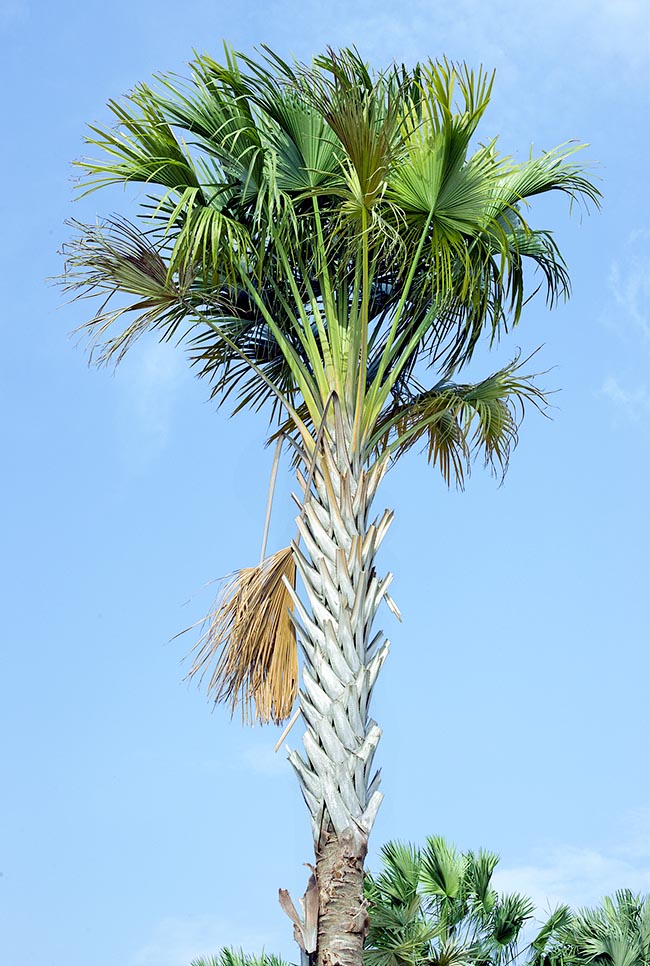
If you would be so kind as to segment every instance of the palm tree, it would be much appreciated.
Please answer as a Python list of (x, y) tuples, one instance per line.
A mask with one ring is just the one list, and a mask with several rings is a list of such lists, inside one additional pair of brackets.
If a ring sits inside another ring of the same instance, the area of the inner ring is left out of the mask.
[(542, 941), (536, 943), (536, 953), (531, 966), (628, 966), (650, 966), (650, 897), (634, 894), (629, 888), (615, 892), (614, 898), (606, 897), (600, 907), (583, 909), (576, 914), (566, 916), (565, 920)]
[[(528, 198), (552, 190), (597, 204), (598, 193), (573, 158), (578, 145), (563, 146), (519, 164), (499, 153), (494, 140), (469, 150), (492, 89), (492, 77), (443, 61), (371, 72), (355, 50), (328, 51), (310, 66), (286, 63), (265, 47), (257, 60), (226, 49), (224, 64), (197, 55), (188, 80), (166, 75), (109, 104), (118, 127), (93, 126), (87, 140), (100, 156), (80, 162), (86, 192), (119, 182), (147, 186), (138, 225), (119, 215), (93, 225), (79, 225), (66, 250), (66, 286), (77, 296), (96, 296), (102, 301), (85, 326), (95, 362), (117, 362), (144, 332), (185, 345), (198, 374), (210, 381), (212, 397), (239, 409), (267, 409), (270, 437), (291, 452), (300, 490), (297, 540), (238, 576), (212, 616), (190, 673), (207, 676), (209, 694), (261, 721), (284, 721), (299, 692), (296, 631), (303, 651), (299, 707), (305, 725), (304, 754), (290, 753), (310, 815), (316, 856), (319, 964), (359, 964), (368, 921), (363, 900), (363, 863), (381, 796), (373, 761), (381, 731), (369, 715), (370, 697), (389, 644), (373, 626), (378, 608), (388, 597), (390, 577), (377, 574), (375, 560), (393, 513), (370, 516), (377, 489), (392, 461), (418, 445), (448, 480), (461, 484), (476, 453), (498, 472), (505, 471), (526, 402), (542, 407), (545, 399), (517, 359), (476, 384), (458, 379), (484, 334), (493, 342), (518, 322), (527, 293), (529, 265), (551, 305), (569, 294), (568, 274), (551, 232), (531, 228), (524, 214)], [(313, 929), (296, 929), (309, 954), (314, 952)], [(304, 598), (295, 590), (296, 571), (302, 580)]]
[(504, 966), (518, 959), (517, 943), (524, 925), (532, 918), (533, 902), (519, 893), (498, 895), (491, 880), (499, 857), (486, 851), (460, 853), (441, 837), (430, 837), (423, 849), (391, 841), (381, 849), (383, 868), (376, 877), (366, 875), (366, 891), (370, 920), (364, 959), (366, 966)]

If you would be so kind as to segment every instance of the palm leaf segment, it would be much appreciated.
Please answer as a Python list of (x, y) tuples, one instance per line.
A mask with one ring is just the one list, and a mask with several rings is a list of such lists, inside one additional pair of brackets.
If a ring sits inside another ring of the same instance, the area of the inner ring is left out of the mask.
[[(212, 396), (235, 409), (270, 407), (271, 434), (290, 437), (306, 473), (322, 436), (355, 479), (420, 444), (448, 481), (462, 482), (472, 456), (478, 452), (499, 471), (504, 471), (525, 403), (543, 404), (543, 396), (517, 361), (476, 385), (458, 382), (458, 372), (471, 360), (483, 332), (493, 341), (519, 320), (525, 298), (528, 266), (537, 270), (550, 305), (567, 295), (570, 279), (551, 233), (531, 227), (523, 214), (531, 196), (561, 190), (572, 200), (598, 202), (598, 193), (574, 160), (578, 145), (563, 146), (519, 164), (499, 154), (495, 140), (473, 150), (470, 145), (489, 100), (492, 78), (443, 61), (371, 74), (355, 50), (329, 51), (309, 65), (287, 64), (266, 48), (258, 61), (227, 49), (223, 65), (202, 54), (192, 62), (190, 79), (161, 75), (153, 86), (141, 84), (124, 101), (108, 103), (118, 127), (93, 126), (87, 140), (98, 158), (79, 162), (84, 192), (115, 183), (145, 186), (139, 225), (117, 216), (93, 225), (79, 225), (67, 251), (65, 283), (76, 297), (101, 297), (100, 307), (84, 327), (97, 362), (117, 361), (145, 331), (185, 344), (198, 374), (210, 380)], [(254, 667), (249, 677), (222, 677), (215, 691), (230, 702), (256, 680), (261, 704), (275, 720), (284, 715), (287, 694), (274, 697), (264, 690), (267, 671)], [(294, 681), (292, 668), (274, 673), (276, 681)]]

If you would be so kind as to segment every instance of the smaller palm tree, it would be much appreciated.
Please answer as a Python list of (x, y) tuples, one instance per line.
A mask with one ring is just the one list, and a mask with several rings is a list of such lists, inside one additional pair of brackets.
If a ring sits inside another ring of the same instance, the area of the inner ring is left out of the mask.
[(459, 852), (441, 837), (429, 837), (423, 849), (391, 841), (382, 850), (383, 868), (377, 876), (366, 876), (366, 897), (370, 919), (370, 924), (364, 955), (366, 966), (503, 966), (514, 961), (519, 955), (517, 946), (524, 924), (532, 919), (533, 902), (519, 893), (499, 895), (491, 882), (499, 857), (490, 851)]
[(536, 954), (531, 966), (619, 966), (650, 966), (650, 896), (640, 896), (627, 889), (616, 891), (614, 898), (606, 897), (600, 907), (583, 909), (575, 915), (567, 915), (566, 920), (541, 941), (535, 942)]

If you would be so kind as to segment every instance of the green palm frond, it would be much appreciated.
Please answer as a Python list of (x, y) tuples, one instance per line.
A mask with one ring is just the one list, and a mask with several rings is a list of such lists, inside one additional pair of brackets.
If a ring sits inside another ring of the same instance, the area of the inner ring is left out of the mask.
[(390, 900), (408, 904), (416, 898), (420, 881), (421, 869), (421, 857), (419, 851), (409, 844), (392, 841), (383, 846), (381, 853), (383, 868), (376, 880), (372, 880), (380, 894)]
[(369, 903), (370, 923), (364, 953), (365, 966), (417, 966), (429, 959), (432, 941), (439, 935), (439, 926), (423, 918), (418, 906), (392, 906)]
[(559, 191), (568, 195), (572, 202), (588, 202), (598, 205), (600, 193), (584, 174), (584, 169), (570, 160), (584, 145), (572, 142), (542, 153), (539, 157), (535, 158), (532, 154), (528, 161), (518, 164), (513, 164), (501, 179), (495, 195), (494, 204), (502, 211), (510, 210), (521, 201), (549, 191)]
[(531, 918), (534, 910), (534, 904), (529, 898), (517, 893), (513, 893), (499, 897), (492, 914), (492, 935), (496, 943), (501, 946), (511, 948), (517, 939), (525, 922)]
[(518, 439), (519, 426), (528, 403), (541, 410), (547, 405), (544, 392), (534, 384), (535, 375), (522, 375), (521, 368), (529, 361), (516, 358), (510, 364), (479, 383), (462, 385), (444, 382), (403, 402), (398, 399), (383, 415), (371, 443), (380, 451), (398, 457), (414, 446), (424, 443), (429, 461), (438, 466), (448, 486), (453, 478), (461, 487), (475, 455), (482, 455), (486, 464), (503, 475), (507, 469), (510, 454)]
[(457, 940), (452, 938), (446, 938), (439, 946), (429, 958), (429, 963), (433, 966), (475, 966), (476, 961), (474, 951)]
[(334, 51), (329, 49), (326, 56), (315, 59), (313, 70), (302, 70), (301, 80), (313, 104), (343, 147), (343, 169), (349, 192), (347, 203), (349, 212), (369, 210), (381, 199), (391, 163), (400, 147), (399, 126), (399, 98), (392, 96), (386, 74), (371, 76), (368, 67), (355, 50)]
[(424, 894), (438, 896), (448, 899), (454, 899), (460, 895), (467, 864), (467, 858), (459, 852), (443, 838), (439, 836), (428, 837), (425, 847), (422, 852), (421, 883)]
[(562, 942), (573, 922), (573, 914), (568, 905), (559, 905), (550, 915), (540, 928), (531, 944), (530, 966), (554, 966), (563, 962), (565, 957), (562, 947)]
[(118, 129), (90, 125), (91, 134), (86, 137), (86, 143), (98, 149), (103, 157), (97, 160), (85, 159), (75, 162), (86, 174), (83, 184), (84, 194), (110, 184), (132, 182), (161, 186), (173, 192), (199, 187), (198, 176), (189, 156), (178, 141), (171, 127), (165, 118), (158, 98), (147, 84), (141, 84), (122, 102), (110, 100), (107, 105), (119, 123)]
[(492, 877), (499, 860), (498, 854), (481, 849), (476, 855), (468, 853), (468, 863), (466, 875), (473, 898), (485, 914), (489, 914), (494, 907), (498, 895), (492, 886)]
[(241, 185), (248, 181), (251, 189), (261, 185), (263, 152), (262, 139), (251, 106), (245, 97), (233, 96), (232, 88), (222, 83), (213, 70), (214, 62), (205, 55), (200, 55), (190, 64), (191, 78), (188, 82), (181, 78), (163, 75), (158, 78), (165, 92), (157, 98), (161, 110), (168, 122), (192, 135), (201, 151), (213, 159), (222, 175), (237, 179)]

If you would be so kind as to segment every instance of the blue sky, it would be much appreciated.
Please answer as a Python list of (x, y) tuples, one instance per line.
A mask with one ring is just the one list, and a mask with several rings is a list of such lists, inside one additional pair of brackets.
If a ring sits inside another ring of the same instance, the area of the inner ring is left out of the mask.
[[(84, 123), (108, 118), (104, 103), (157, 70), (182, 70), (194, 47), (218, 55), (223, 37), (244, 51), (261, 42), (305, 59), (327, 45), (355, 44), (374, 64), (444, 55), (498, 70), (494, 96), (481, 130), (518, 157), (576, 138), (585, 141), (604, 195), (603, 212), (582, 219), (556, 200), (535, 207), (534, 223), (553, 227), (572, 271), (574, 299), (551, 314), (533, 302), (515, 335), (480, 365), (490, 372), (516, 352), (536, 349), (546, 387), (558, 389), (552, 421), (530, 414), (503, 488), (477, 467), (465, 493), (448, 492), (422, 459), (409, 458), (389, 475), (378, 500), (398, 512), (382, 551), (405, 622), (385, 618), (392, 646), (373, 712), (385, 730), (380, 749), (385, 799), (375, 828), (370, 863), (385, 840), (443, 834), (464, 847), (486, 846), (502, 854), (501, 885), (530, 892), (542, 909), (559, 900), (584, 904), (621, 885), (650, 891), (650, 812), (647, 611), (650, 449), (650, 213), (647, 200), (650, 15), (645, 0), (550, 0), (545, 4), (464, 0), (442, 6), (429, 0), (228, 5), (213, 2), (77, 4), (1, 0), (4, 110), (2, 377), (4, 549), (0, 725), (3, 771), (0, 811), (0, 963), (7, 966), (188, 966), (192, 957), (231, 944), (295, 955), (288, 924), (276, 904), (278, 886), (302, 894), (311, 847), (307, 815), (273, 729), (245, 730), (182, 683), (181, 658), (193, 641), (169, 639), (208, 610), (217, 577), (258, 558), (271, 453), (263, 449), (264, 423), (215, 411), (179, 352), (144, 341), (116, 373), (90, 370), (69, 332), (84, 320), (84, 305), (65, 306), (46, 278), (59, 272), (65, 219), (128, 211), (133, 197), (120, 191), (74, 203), (69, 161), (81, 154)], [(283, 546), (292, 535), (291, 480), (285, 471), (273, 518), (272, 547)]]

